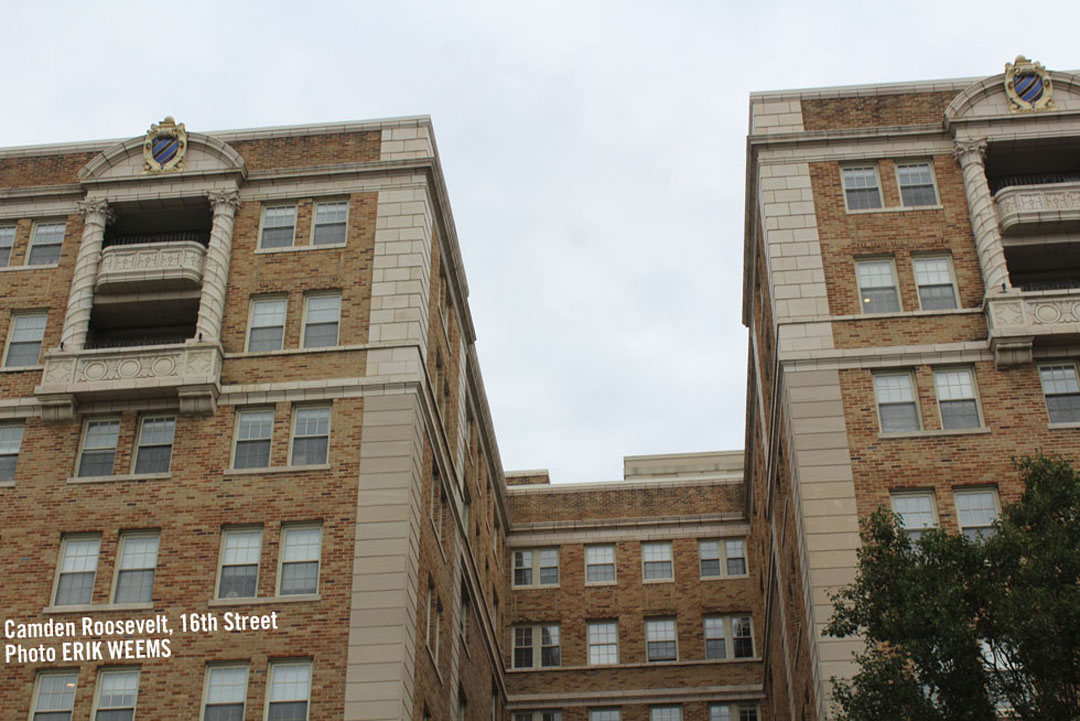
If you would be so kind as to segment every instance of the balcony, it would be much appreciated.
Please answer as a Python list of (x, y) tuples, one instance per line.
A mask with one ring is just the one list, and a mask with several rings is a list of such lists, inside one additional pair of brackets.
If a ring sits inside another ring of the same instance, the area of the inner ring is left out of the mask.
[(1027, 290), (1007, 295), (986, 297), (986, 315), (990, 340), (998, 367), (1009, 367), (1032, 362), (1032, 344), (1060, 344), (1080, 341), (1080, 288), (1063, 288), (1054, 290)]
[(134, 235), (107, 238), (94, 290), (98, 293), (134, 292), (150, 290), (180, 290), (198, 288), (201, 284), (208, 233), (182, 233)]
[(45, 420), (58, 421), (72, 419), (79, 403), (104, 399), (114, 400), (171, 397), (179, 399), (181, 413), (201, 414), (213, 412), (220, 385), (222, 354), (219, 345), (188, 340), (184, 342), (130, 347), (93, 348), (76, 351), (52, 350), (46, 354), (42, 382), (34, 391), (42, 404)]
[(1017, 183), (1006, 186), (996, 192), (994, 202), (1002, 234), (1006, 236), (1012, 236), (1052, 232), (1070, 231), (1080, 229), (1080, 176), (1071, 174), (1060, 178), (1068, 178), (1068, 182), (1048, 182), (1037, 184), (1021, 184), (1021, 181), (1033, 179), (1037, 180), (1050, 179), (1036, 176), (1008, 179)]

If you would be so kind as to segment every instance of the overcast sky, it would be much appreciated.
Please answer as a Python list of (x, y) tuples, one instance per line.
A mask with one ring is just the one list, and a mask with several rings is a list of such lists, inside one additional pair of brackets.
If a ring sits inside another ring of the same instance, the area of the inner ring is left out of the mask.
[(137, 136), (168, 113), (192, 132), (428, 114), (433, 120), (470, 286), (478, 349), (505, 469), (550, 468), (554, 482), (620, 479), (624, 455), (742, 448), (747, 334), (739, 319), (748, 93), (760, 90), (992, 75), (1021, 52), (1056, 70), (1080, 67), (1077, 3), (953, 2), (609, 2), (417, 1), (349, 2), (39, 2), (0, 0), (4, 71), (0, 78), (0, 146)]

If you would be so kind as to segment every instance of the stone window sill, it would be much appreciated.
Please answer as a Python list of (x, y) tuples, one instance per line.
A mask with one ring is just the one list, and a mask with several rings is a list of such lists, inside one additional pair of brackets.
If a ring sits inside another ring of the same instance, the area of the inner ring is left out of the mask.
[(875, 320), (922, 317), (942, 316), (964, 314), (983, 314), (983, 308), (959, 308), (936, 310), (921, 310), (901, 311), (885, 313), (864, 313), (832, 316), (827, 320), (834, 321), (846, 321)]
[(301, 594), (281, 596), (261, 597), (228, 598), (224, 599), (212, 599), (208, 601), (208, 607), (227, 607), (253, 605), (260, 605), (290, 603), (313, 602), (321, 601), (321, 594), (317, 593), (313, 594)]
[(347, 247), (347, 243), (335, 243), (333, 244), (311, 245), (295, 245), (271, 248), (257, 248), (254, 254), (269, 254), (298, 252), (324, 250), (333, 249), (342, 249)]
[(6, 366), (0, 367), (0, 373), (10, 373), (30, 371), (41, 371), (44, 369), (44, 365), (28, 365), (26, 366), (12, 366), (10, 367)]
[(369, 345), (338, 345), (315, 348), (297, 348), (283, 349), (271, 351), (249, 351), (229, 353), (225, 353), (223, 357), (227, 360), (245, 358), (287, 356), (301, 354), (326, 353), (335, 352), (369, 350)]
[(761, 656), (740, 658), (661, 661), (569, 666), (565, 665), (559, 666), (519, 668), (508, 669), (511, 673), (520, 672), (539, 672), (548, 671), (563, 672), (567, 671), (576, 672), (586, 671), (601, 668), (655, 668), (659, 666), (666, 667), (678, 666), (682, 667), (708, 664), (713, 665), (762, 662)]
[(163, 473), (125, 474), (120, 474), (104, 476), (70, 477), (66, 480), (68, 484), (82, 484), (133, 481), (150, 480), (169, 480), (172, 476), (171, 472), (165, 472)]
[(0, 272), (6, 272), (26, 270), (54, 269), (59, 267), (58, 263), (52, 264), (18, 265), (0, 267)]
[(153, 602), (143, 602), (139, 603), (84, 604), (77, 605), (57, 606), (51, 606), (45, 607), (42, 611), (43, 614), (78, 613), (84, 613), (93, 611), (98, 612), (130, 611), (153, 610), (154, 606)]
[(1080, 428), (1080, 422), (1065, 422), (1061, 423), (1049, 423), (1047, 427), (1051, 430), (1056, 430), (1075, 429)]
[(943, 206), (939, 203), (938, 204), (921, 206), (903, 206), (848, 210), (846, 214), (853, 215), (863, 215), (887, 213), (894, 213), (913, 212), (929, 210), (942, 210)]
[(583, 586), (590, 587), (594, 587), (617, 586), (618, 584), (617, 579), (612, 581), (592, 582), (586, 582)]
[(14, 479), (9, 481), (0, 481), (0, 488), (4, 488), (15, 487), (15, 483)]
[(706, 576), (699, 577), (702, 582), (731, 580), (744, 579), (748, 578), (750, 574), (742, 574), (730, 575)]
[(984, 426), (978, 428), (947, 430), (926, 430), (910, 432), (878, 432), (878, 438), (881, 439), (924, 438), (929, 437), (941, 437), (971, 435), (988, 434), (993, 431), (988, 427)]
[(225, 469), (224, 476), (234, 476), (296, 473), (310, 471), (330, 470), (331, 464), (327, 463), (325, 464), (318, 464), (295, 466), (263, 467), (258, 468), (232, 469)]
[(642, 583), (647, 585), (650, 584), (657, 584), (674, 583), (675, 579), (673, 578), (647, 579), (643, 579)]

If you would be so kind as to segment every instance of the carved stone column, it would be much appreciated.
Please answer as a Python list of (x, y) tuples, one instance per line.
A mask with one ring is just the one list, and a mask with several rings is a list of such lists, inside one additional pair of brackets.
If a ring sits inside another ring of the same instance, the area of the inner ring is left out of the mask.
[(205, 342), (219, 342), (231, 254), (235, 212), (239, 205), (238, 191), (210, 192), (208, 196), (213, 212), (211, 236), (204, 266), (203, 281), (196, 330), (196, 338)]
[(986, 295), (998, 295), (1011, 290), (1000, 230), (985, 172), (986, 138), (970, 141), (957, 141), (954, 155), (961, 165), (970, 218), (975, 240), (977, 253), (983, 277)]
[(105, 200), (90, 200), (77, 203), (80, 211), (84, 217), (84, 225), (66, 311), (61, 339), (62, 349), (75, 351), (83, 348), (85, 344), (94, 296), (94, 289), (99, 268), (106, 224), (111, 212)]

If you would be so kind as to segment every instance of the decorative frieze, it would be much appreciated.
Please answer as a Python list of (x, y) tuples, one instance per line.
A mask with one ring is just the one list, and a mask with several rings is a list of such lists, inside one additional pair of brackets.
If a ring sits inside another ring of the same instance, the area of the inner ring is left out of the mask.
[(990, 340), (999, 367), (1006, 367), (1031, 362), (1031, 348), (1035, 338), (1052, 336), (1061, 341), (1072, 341), (1080, 338), (1080, 291), (1064, 291), (1060, 292), (1040, 292), (987, 299), (986, 314)]
[(1080, 182), (1006, 187), (996, 194), (994, 202), (1002, 233), (1008, 235), (1066, 229), (1080, 226)]
[(97, 292), (195, 288), (201, 285), (206, 248), (196, 241), (181, 241), (113, 246), (104, 249), (102, 256), (96, 287)]

